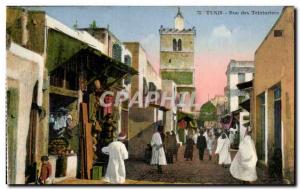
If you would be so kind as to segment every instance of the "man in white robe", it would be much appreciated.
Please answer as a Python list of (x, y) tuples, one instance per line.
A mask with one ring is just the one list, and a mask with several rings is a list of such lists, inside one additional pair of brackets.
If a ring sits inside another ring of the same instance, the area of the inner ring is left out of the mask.
[(208, 134), (206, 129), (203, 135), (206, 139), (207, 141), (208, 137)]
[(231, 145), (234, 144), (234, 138), (236, 133), (236, 129), (230, 128), (229, 131), (229, 137)]
[(215, 138), (213, 134), (211, 133), (213, 132), (209, 132), (207, 140), (207, 149), (209, 153), (209, 160), (213, 159), (212, 158), (212, 155), (215, 142)]
[(246, 133), (244, 138), (242, 142), (240, 143), (238, 152), (237, 153), (230, 167), (230, 171), (231, 175), (235, 178), (243, 181), (252, 182), (257, 180), (256, 166), (257, 162), (257, 156), (255, 146), (253, 141), (251, 138), (250, 134), (250, 130), (249, 129)]
[(158, 126), (157, 131), (153, 134), (151, 142), (152, 149), (152, 153), (151, 164), (153, 165), (157, 165), (158, 169), (158, 173), (162, 173), (162, 165), (167, 165), (165, 153), (163, 146), (162, 138), (161, 137), (160, 133), (162, 132), (163, 128), (162, 126)]
[(128, 159), (128, 152), (125, 145), (121, 142), (121, 141), (125, 140), (126, 136), (121, 134), (120, 133), (118, 140), (120, 141), (115, 141), (110, 143), (107, 147), (102, 147), (102, 152), (109, 155), (109, 160), (104, 180), (105, 181), (109, 183), (117, 184), (124, 183), (126, 178), (126, 171), (125, 167), (124, 160)]
[(200, 135), (199, 130), (198, 132), (198, 128), (197, 130), (193, 136), (194, 143), (197, 144), (197, 140)]
[(223, 166), (224, 168), (227, 164), (228, 166), (231, 162), (231, 156), (229, 151), (230, 149), (230, 141), (226, 134), (225, 135), (224, 131), (218, 139), (217, 143), (217, 147), (215, 152), (216, 156), (217, 154), (219, 159), (218, 164)]

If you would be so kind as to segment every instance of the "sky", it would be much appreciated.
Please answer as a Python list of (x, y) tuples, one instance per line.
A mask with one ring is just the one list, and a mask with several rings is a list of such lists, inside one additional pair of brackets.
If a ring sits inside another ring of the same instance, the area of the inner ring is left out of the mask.
[[(197, 96), (196, 101), (198, 104), (202, 104), (216, 95), (224, 95), (224, 88), (226, 85), (226, 67), (231, 59), (238, 60), (254, 60), (254, 53), (265, 37), (280, 15), (282, 8), (278, 6), (268, 7), (245, 7), (241, 6), (233, 7), (213, 7), (195, 6), (193, 7), (185, 6), (180, 7), (185, 20), (185, 28), (192, 28), (194, 25), (196, 29), (195, 54), (195, 83)], [(146, 51), (148, 59), (157, 71), (159, 71), (159, 29), (162, 24), (165, 27), (174, 27), (174, 20), (178, 7), (174, 6), (138, 6), (129, 6), (71, 6), (59, 7), (53, 6), (51, 7), (34, 7), (30, 9), (44, 10), (50, 16), (55, 18), (71, 28), (77, 22), (78, 27), (88, 27), (94, 19), (98, 27), (105, 27), (109, 26), (110, 31), (116, 35), (122, 42), (131, 41), (139, 41)], [(251, 11), (272, 11), (274, 14), (264, 15), (253, 15)], [(211, 14), (207, 11), (222, 11), (222, 14)], [(241, 14), (248, 11), (249, 15)], [(239, 14), (230, 14), (230, 11), (234, 12)]]

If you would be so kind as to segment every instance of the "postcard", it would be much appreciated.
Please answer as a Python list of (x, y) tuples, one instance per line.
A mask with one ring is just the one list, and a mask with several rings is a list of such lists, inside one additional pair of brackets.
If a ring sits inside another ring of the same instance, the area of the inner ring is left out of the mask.
[(41, 186), (64, 185), (175, 185), (249, 185), (295, 185), (295, 137), (295, 38), (295, 7), (291, 6), (6, 6), (6, 184), (11, 185), (30, 185)]

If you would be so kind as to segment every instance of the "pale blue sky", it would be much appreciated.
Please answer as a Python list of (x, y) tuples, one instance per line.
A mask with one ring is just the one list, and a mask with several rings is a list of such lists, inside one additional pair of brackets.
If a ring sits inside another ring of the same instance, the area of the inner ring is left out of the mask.
[[(180, 7), (185, 20), (185, 27), (188, 28), (195, 26), (197, 31), (195, 46), (196, 81), (197, 97), (197, 102), (202, 103), (207, 100), (207, 96), (211, 97), (224, 94), (224, 88), (226, 85), (226, 78), (225, 71), (230, 59), (242, 60), (240, 59), (254, 60), (254, 55), (255, 51), (276, 21), (280, 14), (283, 7), (244, 7), (240, 6), (234, 7), (191, 7), (186, 6)], [(78, 27), (88, 27), (91, 22), (95, 19), (98, 27), (107, 27), (108, 24), (111, 31), (122, 41), (136, 41), (140, 42), (146, 51), (150, 61), (157, 69), (159, 64), (159, 29), (162, 24), (165, 27), (174, 27), (174, 18), (177, 12), (177, 6), (147, 6), (134, 7), (120, 6), (92, 6), (78, 7), (74, 6), (54, 7), (34, 7), (34, 9), (45, 10), (48, 15), (55, 18), (71, 28), (74, 25), (77, 19)], [(252, 15), (251, 10), (258, 11), (269, 11), (278, 12), (278, 14), (270, 15)], [(251, 15), (229, 15), (227, 11), (235, 11), (240, 13), (243, 11), (249, 11)], [(207, 15), (205, 11), (223, 11), (227, 13), (222, 15)], [(201, 11), (201, 16), (196, 12)]]
[[(174, 23), (174, 17), (177, 12), (177, 7), (173, 6), (159, 7), (134, 7), (120, 6), (110, 7), (106, 6), (82, 7), (71, 6), (61, 7), (40, 7), (38, 8), (46, 11), (48, 15), (54, 17), (71, 28), (77, 19), (79, 27), (87, 27), (95, 19), (98, 26), (103, 27), (110, 26), (110, 30), (122, 41), (138, 41), (143, 42), (149, 39), (152, 43), (143, 43), (145, 49), (151, 54), (155, 53), (158, 57), (159, 49), (159, 36), (158, 31), (161, 25), (173, 27)], [(260, 16), (248, 15), (250, 16), (220, 15), (204, 15), (205, 11), (209, 10), (236, 11), (241, 12), (242, 10), (249, 11), (253, 10), (264, 11), (272, 11), (281, 12), (282, 7), (190, 7), (180, 7), (185, 19), (186, 27), (190, 27), (195, 26), (197, 31), (196, 46), (196, 52), (215, 51), (219, 50), (219, 46), (229, 42), (234, 51), (254, 51), (277, 19), (279, 15)], [(232, 36), (230, 40), (222, 38), (215, 40), (212, 35), (214, 28), (224, 26), (231, 31)], [(202, 15), (197, 14), (197, 11), (202, 11)]]

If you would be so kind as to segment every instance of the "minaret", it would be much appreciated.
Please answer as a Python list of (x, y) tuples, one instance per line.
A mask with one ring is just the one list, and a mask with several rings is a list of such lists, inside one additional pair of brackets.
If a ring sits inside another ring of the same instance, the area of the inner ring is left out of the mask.
[[(177, 13), (175, 17), (175, 26), (169, 28), (161, 26), (159, 30), (160, 36), (160, 73), (163, 80), (173, 80), (176, 84), (178, 93), (182, 92), (186, 92), (193, 93), (195, 90), (195, 76), (194, 55), (195, 53), (194, 48), (196, 33), (195, 27), (189, 28), (185, 28), (184, 23), (184, 18), (179, 7)], [(183, 111), (189, 112), (192, 110), (188, 108), (183, 108)]]
[(179, 6), (178, 8), (178, 12), (175, 18), (175, 29), (180, 30), (178, 31), (182, 31), (184, 28), (184, 18), (181, 12)]

